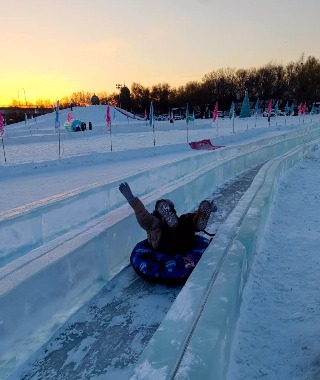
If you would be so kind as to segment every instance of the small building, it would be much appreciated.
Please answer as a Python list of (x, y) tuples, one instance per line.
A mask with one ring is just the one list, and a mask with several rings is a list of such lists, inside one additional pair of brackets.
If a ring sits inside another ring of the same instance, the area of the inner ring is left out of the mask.
[(91, 104), (94, 105), (99, 105), (100, 103), (99, 97), (98, 96), (94, 94), (91, 99)]

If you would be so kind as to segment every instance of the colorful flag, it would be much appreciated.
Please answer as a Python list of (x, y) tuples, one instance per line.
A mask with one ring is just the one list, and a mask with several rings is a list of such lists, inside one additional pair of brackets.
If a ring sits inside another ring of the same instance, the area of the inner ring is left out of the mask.
[(298, 107), (298, 115), (299, 117), (302, 113), (302, 103), (300, 103)]
[(70, 122), (74, 119), (73, 118), (71, 114), (69, 112), (67, 116), (67, 121)]
[(1, 113), (0, 111), (0, 137), (2, 138), (4, 135), (5, 130), (4, 129), (4, 118), (2, 114)]
[(188, 104), (187, 102), (186, 109), (186, 123), (188, 126), (190, 119), (189, 111)]
[(290, 116), (293, 116), (294, 114), (294, 104), (293, 102), (290, 108)]
[(232, 102), (229, 113), (229, 118), (232, 119), (234, 118), (234, 110), (235, 106), (233, 100)]
[(306, 106), (306, 102), (302, 105), (302, 109), (301, 110), (304, 115), (306, 112), (307, 107)]
[(111, 124), (110, 109), (109, 103), (108, 102), (106, 115), (107, 129), (109, 131), (111, 131)]
[(288, 101), (287, 100), (285, 107), (285, 114), (288, 115), (289, 111)]
[(218, 116), (218, 101), (217, 101), (214, 108), (213, 115), (213, 122), (215, 122), (217, 120)]
[(147, 112), (145, 108), (144, 119), (147, 120)]
[(60, 128), (60, 124), (59, 109), (59, 101), (57, 101), (56, 109), (55, 122), (55, 129), (56, 129)]
[(275, 114), (277, 117), (278, 111), (278, 100), (275, 105)]
[(314, 114), (315, 112), (315, 103), (313, 103), (312, 106), (310, 113), (310, 114)]
[(154, 116), (153, 105), (152, 100), (150, 104), (149, 119), (149, 123), (150, 127), (153, 127), (154, 123)]
[(270, 100), (268, 104), (268, 114), (270, 117), (271, 113), (272, 105), (272, 100)]
[(255, 105), (254, 114), (257, 115), (258, 114), (259, 104), (259, 100), (258, 98)]

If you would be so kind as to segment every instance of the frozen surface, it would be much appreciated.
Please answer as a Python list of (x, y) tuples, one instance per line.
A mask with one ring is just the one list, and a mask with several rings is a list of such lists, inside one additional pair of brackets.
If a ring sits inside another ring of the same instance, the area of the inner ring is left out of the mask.
[[(103, 375), (103, 379), (124, 379), (129, 377), (130, 371), (141, 353), (162, 321), (182, 287), (169, 287), (162, 285), (151, 284), (141, 279), (136, 275), (131, 267), (127, 267), (72, 317), (66, 323), (36, 354), (32, 356), (28, 363), (9, 378), (31, 379), (44, 377), (50, 379), (61, 378), (83, 378)], [(238, 176), (221, 187), (210, 197), (218, 207), (218, 211), (211, 216), (208, 229), (215, 232), (234, 208), (243, 194), (247, 190), (260, 167), (256, 167)], [(189, 314), (193, 309), (188, 298), (186, 302), (189, 306)]]
[[(37, 125), (25, 126), (21, 123), (7, 128), (6, 136), (4, 140), (7, 157), (7, 165), (2, 157), (0, 174), (2, 195), (0, 199), (1, 216), (18, 213), (20, 207), (27, 209), (35, 203), (39, 203), (47, 208), (53, 197), (63, 197), (66, 192), (81, 193), (84, 188), (111, 180), (122, 180), (137, 172), (183, 158), (190, 158), (190, 164), (194, 157), (205, 157), (209, 152), (191, 150), (186, 142), (186, 125), (181, 121), (173, 126), (165, 123), (159, 123), (156, 128), (156, 138), (159, 145), (153, 148), (153, 134), (143, 122), (129, 122), (118, 118), (113, 129), (114, 151), (110, 152), (109, 137), (106, 133), (103, 118), (104, 108), (88, 107), (74, 112), (75, 118), (80, 110), (84, 119), (94, 121), (94, 129), (91, 136), (88, 131), (81, 134), (63, 135), (61, 158), (58, 157), (57, 133), (52, 132), (53, 114), (39, 119)], [(86, 291), (86, 285), (93, 285), (92, 291), (96, 292), (104, 285), (103, 279), (108, 277), (107, 273), (119, 256), (116, 246), (111, 244), (116, 240), (118, 232), (124, 234), (133, 223), (131, 219), (122, 232), (109, 227), (128, 215), (129, 209), (126, 205), (110, 211), (111, 221), (100, 221), (101, 238), (99, 245), (85, 245), (93, 231), (93, 225), (98, 220), (92, 220), (92, 224), (69, 229), (64, 235), (52, 242), (46, 242), (46, 248), (40, 247), (26, 254), (27, 261), (20, 259), (4, 266), (5, 276), (9, 283), (14, 277), (9, 278), (7, 274), (12, 270), (12, 266), (19, 267), (19, 279), (30, 275), (36, 267), (36, 258), (40, 257), (43, 262), (54, 263), (63, 252), (65, 243), (69, 251), (78, 250), (78, 255), (70, 255), (70, 260), (64, 260), (64, 267), (56, 266), (40, 274), (46, 279), (55, 280), (59, 288), (68, 289), (67, 296), (63, 301), (66, 305), (70, 304), (70, 297), (83, 286), (83, 300), (92, 298), (91, 291)], [(219, 120), (219, 128), (213, 127), (211, 121), (201, 120), (190, 126), (189, 131), (190, 140), (198, 140), (202, 138), (211, 138), (216, 144), (236, 147), (234, 151), (246, 149), (244, 144), (248, 144), (248, 150), (259, 146), (260, 139), (302, 130), (296, 119), (275, 118), (270, 128), (264, 118), (258, 118), (256, 122), (253, 118), (247, 121), (237, 120), (236, 134), (232, 134), (232, 126), (229, 120)], [(36, 329), (37, 319), (33, 320), (34, 325), (12, 325), (7, 329), (0, 314), (0, 351), (13, 353), (18, 363), (25, 359), (18, 345), (6, 347), (3, 332), (7, 334), (23, 332), (29, 329), (34, 333), (38, 333), (39, 342), (23, 341), (24, 348), (37, 347), (43, 337), (55, 331), (68, 316), (64, 315), (57, 315), (49, 331), (43, 331), (40, 324)], [(39, 309), (39, 319), (43, 311), (53, 313), (54, 309), (41, 310), (42, 301), (52, 301), (54, 307), (55, 287), (51, 287), (49, 295), (45, 298), (33, 296), (33, 302), (38, 303), (34, 310), (31, 303), (25, 307), (22, 314), (19, 310), (20, 300), (24, 299), (23, 293), (14, 296), (3, 311), (10, 307), (13, 319), (34, 313)], [(143, 231), (133, 228), (131, 238), (126, 241), (124, 261), (119, 264), (125, 266), (134, 243), (144, 237)], [(80, 346), (79, 356), (70, 354), (66, 362), (68, 367), (79, 368), (81, 361), (85, 362), (86, 349)], [(180, 198), (186, 201), (179, 204), (179, 211), (188, 209), (189, 194), (177, 184), (177, 190), (172, 192), (178, 203)], [(14, 368), (14, 364), (6, 362), (7, 358), (2, 353), (0, 357), (2, 373), (8, 373), (8, 368)], [(24, 232), (16, 226), (13, 235), (24, 237), (30, 236), (28, 229)], [(309, 155), (317, 163), (319, 148), (316, 143)], [(53, 213), (52, 222), (57, 224), (62, 223), (63, 216)], [(10, 236), (5, 236), (7, 243), (3, 245), (4, 249), (11, 249), (15, 245), (10, 243)], [(30, 294), (41, 294), (41, 285), (30, 289)], [(217, 173), (213, 180), (213, 186), (221, 180), (223, 172)], [(30, 231), (39, 232), (36, 223), (27, 225)], [(82, 254), (86, 252), (95, 252), (92, 261), (89, 255), (83, 260)], [(86, 216), (88, 203), (84, 209), (78, 208), (79, 215)], [(100, 247), (107, 247), (106, 255), (96, 251)], [(95, 340), (91, 337), (83, 342), (91, 346)], [(73, 306), (71, 313), (82, 303), (80, 299)], [(305, 121), (304, 126), (310, 125), (311, 115)], [(140, 183), (139, 188), (148, 187), (149, 183)], [(233, 172), (231, 167), (225, 167), (230, 176)], [(164, 172), (159, 177), (162, 181), (168, 173)], [(153, 186), (157, 186), (157, 177), (153, 177)], [(74, 357), (83, 358), (74, 364)], [(113, 196), (119, 196), (116, 186)], [(111, 234), (103, 234), (107, 227)], [(196, 200), (195, 192), (189, 195)], [(295, 227), (295, 221), (291, 221), (291, 227)], [(292, 234), (291, 238), (294, 242), (296, 234)], [(65, 217), (70, 217), (66, 208)], [(61, 298), (57, 297), (57, 302), (61, 304)], [(19, 249), (13, 249), (20, 256)], [(91, 279), (95, 279), (95, 284), (90, 283)], [(25, 265), (30, 258), (29, 267)], [(160, 195), (155, 192), (152, 197)], [(228, 213), (222, 209), (220, 213)], [(309, 213), (316, 212), (313, 208)], [(76, 235), (78, 240), (74, 244)]]
[(131, 267), (127, 267), (115, 278), (106, 285), (103, 290), (74, 315), (53, 337), (50, 342), (46, 345), (30, 360), (28, 365), (12, 375), (12, 379), (67, 379), (75, 378), (84, 379), (102, 375), (104, 379), (124, 379), (128, 377), (128, 371), (161, 322), (180, 288), (170, 287), (147, 283), (136, 275)]

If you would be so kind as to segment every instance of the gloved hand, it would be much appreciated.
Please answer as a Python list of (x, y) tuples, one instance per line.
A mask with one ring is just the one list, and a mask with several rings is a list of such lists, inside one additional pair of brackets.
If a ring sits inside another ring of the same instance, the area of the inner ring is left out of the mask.
[(127, 200), (128, 202), (134, 198), (134, 197), (131, 190), (129, 186), (126, 182), (119, 184), (119, 190)]

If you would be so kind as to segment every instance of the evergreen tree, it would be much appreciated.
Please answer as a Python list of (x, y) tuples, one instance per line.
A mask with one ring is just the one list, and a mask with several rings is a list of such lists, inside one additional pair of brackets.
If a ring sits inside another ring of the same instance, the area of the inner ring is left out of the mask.
[(250, 103), (249, 100), (248, 92), (246, 90), (245, 95), (242, 105), (240, 113), (240, 118), (244, 118), (251, 117)]

